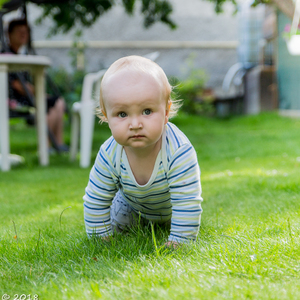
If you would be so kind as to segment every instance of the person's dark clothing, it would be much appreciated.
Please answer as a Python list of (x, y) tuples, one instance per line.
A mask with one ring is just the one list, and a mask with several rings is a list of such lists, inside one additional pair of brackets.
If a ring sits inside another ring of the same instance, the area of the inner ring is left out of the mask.
[[(31, 77), (29, 73), (25, 71), (21, 71), (23, 72), (9, 72), (8, 77), (9, 95), (9, 99), (11, 100), (15, 100), (21, 105), (25, 107), (30, 107), (34, 106), (34, 102), (33, 104), (32, 101), (28, 96), (20, 94), (17, 90), (12, 87), (12, 82), (21, 78), (24, 83), (29, 82), (31, 83), (32, 81)], [(55, 104), (59, 97), (55, 96), (47, 95), (47, 111), (48, 113), (49, 109), (55, 106)], [(18, 55), (13, 49), (9, 48), (9, 53)]]

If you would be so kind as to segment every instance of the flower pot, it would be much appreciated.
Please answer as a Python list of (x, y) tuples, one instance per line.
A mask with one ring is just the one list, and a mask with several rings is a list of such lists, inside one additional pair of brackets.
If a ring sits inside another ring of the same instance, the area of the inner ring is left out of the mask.
[(291, 55), (300, 55), (300, 35), (292, 35), (290, 39), (288, 40), (287, 41), (287, 46), (288, 50)]

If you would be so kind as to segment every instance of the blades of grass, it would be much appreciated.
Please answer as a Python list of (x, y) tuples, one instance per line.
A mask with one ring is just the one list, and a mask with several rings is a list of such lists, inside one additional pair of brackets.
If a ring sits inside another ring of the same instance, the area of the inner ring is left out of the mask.
[(70, 206), (69, 206), (64, 209), (63, 210), (60, 215), (59, 221), (60, 223), (60, 230), (61, 228), (61, 220), (63, 212), (68, 209), (72, 207)]
[(289, 235), (292, 243), (294, 243), (293, 237), (291, 229), (290, 220), (290, 218), (287, 219), (288, 227)]
[(150, 223), (151, 225), (152, 238), (156, 253), (157, 257), (161, 256), (160, 255), (160, 254), (159, 250), (157, 246), (155, 234), (154, 229), (153, 223), (152, 222)]
[(41, 236), (41, 231), (39, 228), (39, 235), (36, 247), (34, 253), (36, 253), (37, 249), (38, 249)]
[(239, 243), (244, 244), (243, 242), (238, 239), (237, 238), (222, 234), (219, 235), (222, 237), (224, 237), (232, 239), (239, 242)]
[(15, 238), (17, 243), (18, 249), (19, 247), (18, 240), (18, 236), (15, 223), (16, 222), (12, 221), (14, 226), (15, 236)]
[(90, 284), (91, 288), (95, 295), (96, 296), (99, 298), (102, 298), (102, 295), (99, 289), (99, 287), (98, 283), (92, 282)]

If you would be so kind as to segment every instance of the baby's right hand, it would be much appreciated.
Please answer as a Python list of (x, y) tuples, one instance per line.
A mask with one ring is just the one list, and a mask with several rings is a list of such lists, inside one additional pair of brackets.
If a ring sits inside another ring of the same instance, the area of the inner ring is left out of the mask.
[(180, 244), (177, 242), (173, 241), (169, 241), (165, 243), (165, 246), (169, 248), (176, 249), (178, 248)]

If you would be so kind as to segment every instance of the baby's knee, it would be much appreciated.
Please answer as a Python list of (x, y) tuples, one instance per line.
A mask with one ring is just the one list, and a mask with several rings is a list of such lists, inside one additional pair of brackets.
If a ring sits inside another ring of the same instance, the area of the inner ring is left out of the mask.
[[(126, 227), (130, 227), (136, 224), (138, 218), (138, 214), (136, 213), (122, 196), (119, 191), (115, 197), (112, 204), (110, 213), (111, 219), (111, 223), (113, 227), (116, 227), (116, 231), (121, 231), (125, 229)], [(117, 229), (122, 229), (120, 230)]]

